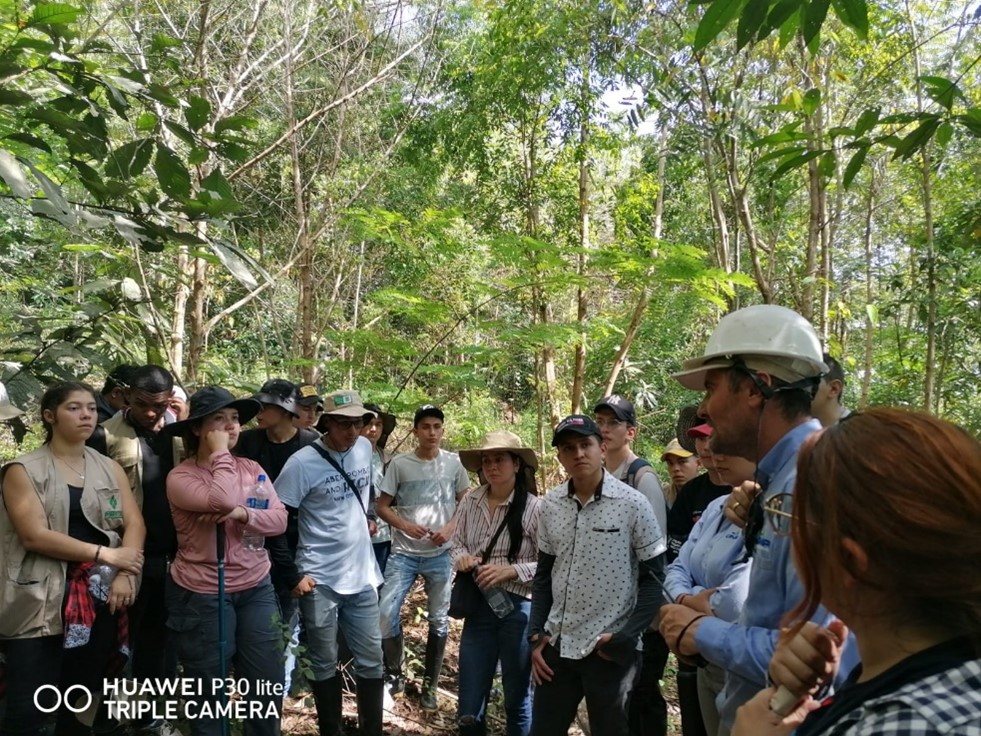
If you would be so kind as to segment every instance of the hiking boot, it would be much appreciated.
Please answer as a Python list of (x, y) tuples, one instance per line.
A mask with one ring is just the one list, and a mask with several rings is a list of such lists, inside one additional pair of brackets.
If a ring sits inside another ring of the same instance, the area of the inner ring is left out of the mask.
[(343, 732), (342, 709), (343, 694), (341, 678), (336, 675), (328, 679), (320, 681), (310, 681), (311, 688), (314, 695), (320, 736), (341, 736)]
[(425, 664), (425, 670), (422, 689), (421, 706), (424, 710), (434, 711), (438, 710), (437, 691), (437, 686), (443, 663), (447, 639), (447, 635), (439, 636), (430, 630), (427, 642)]
[(403, 636), (399, 636), (382, 639), (382, 646), (384, 662), (384, 679), (391, 697), (396, 698), (400, 697), (404, 694), (405, 682), (403, 671)]
[(357, 678), (357, 693), (358, 731), (361, 736), (383, 736), (383, 704), (384, 682), (381, 678)]

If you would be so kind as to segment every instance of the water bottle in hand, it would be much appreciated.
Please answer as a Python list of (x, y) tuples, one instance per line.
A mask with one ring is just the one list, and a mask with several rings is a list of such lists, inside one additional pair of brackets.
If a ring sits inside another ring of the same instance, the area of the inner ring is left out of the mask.
[[(249, 488), (246, 500), (246, 508), (257, 510), (265, 510), (269, 508), (271, 491), (266, 482), (265, 474), (260, 474), (255, 484)], [(249, 531), (244, 531), (242, 539), (244, 547), (251, 551), (263, 551), (265, 539), (263, 535)]]
[(113, 566), (103, 562), (94, 566), (89, 575), (89, 590), (91, 595), (98, 600), (104, 602), (108, 600), (111, 585), (117, 573), (117, 569)]
[[(491, 588), (480, 588), (484, 597), (494, 614), (499, 618), (503, 618), (509, 614), (514, 610), (514, 605), (509, 594), (502, 588), (496, 586)], [(475, 573), (478, 571), (480, 566), (476, 566)]]

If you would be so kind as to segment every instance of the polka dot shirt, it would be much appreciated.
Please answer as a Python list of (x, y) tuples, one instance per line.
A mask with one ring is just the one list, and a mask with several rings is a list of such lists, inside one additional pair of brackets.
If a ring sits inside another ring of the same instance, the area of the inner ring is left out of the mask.
[(604, 471), (602, 484), (597, 492), (581, 509), (567, 482), (550, 491), (543, 499), (539, 523), (539, 551), (555, 557), (551, 578), (553, 602), (545, 627), (554, 643), (558, 637), (561, 656), (571, 659), (582, 659), (593, 650), (597, 638), (606, 632), (616, 633), (628, 620), (635, 606), (637, 593), (638, 562), (654, 558), (666, 550), (665, 537), (657, 522), (650, 504), (644, 496)]

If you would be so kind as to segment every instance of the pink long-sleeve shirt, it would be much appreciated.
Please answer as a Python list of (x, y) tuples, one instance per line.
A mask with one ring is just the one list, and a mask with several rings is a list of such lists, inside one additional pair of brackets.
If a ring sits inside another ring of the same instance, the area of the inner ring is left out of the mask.
[[(199, 466), (194, 458), (186, 460), (167, 475), (167, 493), (178, 537), (178, 552), (171, 569), (172, 577), (180, 586), (199, 593), (216, 593), (218, 585), (216, 535), (216, 524), (200, 521), (200, 514), (230, 512), (237, 506), (245, 506), (248, 489), (264, 471), (258, 464), (251, 460), (234, 456), (228, 450), (212, 454), (209, 467)], [(270, 571), (270, 562), (266, 550), (252, 551), (243, 546), (242, 537), (245, 530), (267, 536), (282, 534), (286, 529), (287, 511), (270, 484), (271, 496), (268, 510), (248, 509), (249, 523), (226, 520), (225, 567), (225, 589), (229, 592), (238, 592), (256, 585)]]

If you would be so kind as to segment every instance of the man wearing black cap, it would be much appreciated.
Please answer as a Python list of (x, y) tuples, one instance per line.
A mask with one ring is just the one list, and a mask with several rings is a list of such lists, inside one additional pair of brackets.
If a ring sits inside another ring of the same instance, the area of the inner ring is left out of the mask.
[(605, 449), (600, 429), (589, 416), (569, 415), (555, 428), (552, 443), (570, 479), (549, 492), (543, 499), (539, 524), (539, 560), (534, 582), (530, 625), (533, 675), (536, 685), (533, 709), (532, 736), (565, 736), (583, 696), (586, 700), (591, 732), (596, 736), (628, 734), (627, 704), (640, 661), (640, 637), (655, 616), (662, 594), (665, 541), (649, 502), (640, 493), (614, 478), (604, 467)]
[[(651, 505), (660, 528), (665, 531), (667, 522), (667, 508), (663, 489), (649, 462), (633, 453), (631, 445), (637, 434), (636, 412), (631, 402), (616, 394), (603, 398), (594, 408), (595, 421), (602, 433), (606, 451), (605, 467), (613, 476), (642, 493)], [(669, 652), (667, 645), (656, 629), (656, 616), (642, 636), (642, 661), (629, 706), (630, 736), (665, 736), (667, 732), (667, 703), (660, 688)]]
[(317, 424), (318, 420), (324, 409), (324, 402), (315, 386), (308, 384), (301, 384), (296, 387), (295, 397), (298, 417), (293, 422), (297, 428), (313, 429)]
[(126, 407), (126, 392), (129, 388), (134, 374), (138, 367), (134, 365), (122, 364), (117, 366), (108, 374), (100, 393), (96, 398), (99, 424), (103, 423), (119, 411)]
[(403, 649), (400, 610), (409, 589), (419, 574), (425, 578), (429, 626), (422, 693), (422, 708), (429, 710), (437, 710), (436, 688), (442, 666), (448, 632), (448, 615), (453, 567), (450, 552), (456, 507), (469, 485), (469, 478), (457, 454), (441, 449), (444, 415), (438, 407), (427, 403), (415, 411), (413, 432), (418, 442), (416, 450), (394, 457), (385, 474), (377, 501), (377, 513), (392, 528), (392, 553), (388, 560), (380, 605), (385, 669), (391, 694), (395, 696), (404, 692)]

